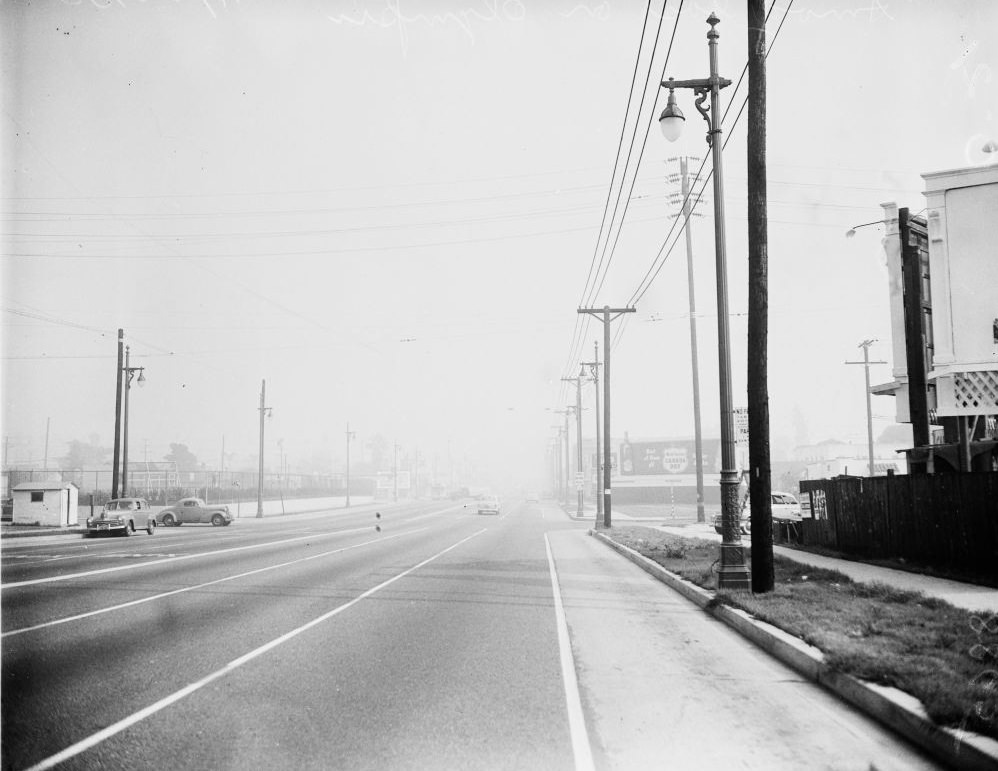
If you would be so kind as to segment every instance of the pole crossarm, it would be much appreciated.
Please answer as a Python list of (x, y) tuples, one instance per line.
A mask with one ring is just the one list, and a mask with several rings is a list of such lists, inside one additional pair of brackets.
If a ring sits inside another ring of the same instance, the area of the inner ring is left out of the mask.
[(695, 91), (700, 91), (709, 90), (716, 84), (718, 88), (722, 88), (732, 85), (732, 80), (718, 76), (713, 76), (708, 78), (702, 79), (676, 80), (672, 78), (661, 81), (661, 87), (670, 89), (681, 88), (691, 89)]
[(624, 313), (632, 313), (637, 310), (631, 306), (627, 308), (579, 308), (577, 312), (580, 314), (588, 314), (598, 317), (602, 321), (611, 322)]

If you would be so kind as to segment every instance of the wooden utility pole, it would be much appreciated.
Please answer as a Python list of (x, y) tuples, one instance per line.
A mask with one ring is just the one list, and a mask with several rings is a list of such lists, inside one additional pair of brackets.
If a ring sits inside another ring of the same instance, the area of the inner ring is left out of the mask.
[(577, 498), (577, 517), (583, 517), (584, 511), (584, 481), (583, 462), (582, 439), (582, 406), (581, 383), (584, 372), (580, 371), (579, 376), (572, 378), (560, 378), (565, 382), (575, 383), (576, 389), (576, 404), (574, 408), (576, 416), (576, 439), (577, 459), (576, 476)]
[(768, 253), (766, 135), (766, 13), (764, 0), (748, 0), (747, 19), (748, 41), (748, 126), (747, 130), (748, 212), (748, 359), (747, 380), (751, 524), (751, 588), (754, 593), (772, 592), (774, 580), (768, 385)]
[(600, 523), (603, 518), (603, 479), (601, 473), (601, 430), (600, 425), (601, 421), (600, 402), (599, 369), (600, 365), (598, 341), (594, 341), (594, 362), (583, 362), (583, 366), (588, 366), (593, 380), (595, 400), (595, 416), (596, 420), (595, 427), (595, 460), (594, 467), (596, 478), (596, 503), (597, 509), (596, 522)]
[(636, 311), (635, 307), (620, 308), (612, 308), (605, 306), (601, 308), (581, 308), (576, 311), (580, 314), (591, 314), (602, 321), (604, 334), (604, 389), (603, 416), (604, 420), (603, 443), (603, 527), (608, 529), (612, 526), (611, 515), (611, 480), (612, 472), (610, 446), (611, 442), (610, 375), (610, 325), (613, 320), (625, 313), (632, 313)]
[(869, 347), (877, 340), (868, 338), (857, 346), (863, 349), (864, 360), (860, 362), (845, 361), (846, 364), (856, 364), (863, 365), (865, 369), (865, 389), (867, 420), (868, 460), (868, 476), (874, 477), (874, 446), (872, 422), (872, 411), (869, 368), (873, 364), (886, 364), (886, 361), (870, 361), (869, 356)]
[(259, 412), (259, 456), (258, 460), (259, 464), (257, 494), (257, 507), (256, 518), (264, 518), (263, 502), (265, 465), (264, 455), (265, 441), (265, 417), (271, 416), (271, 408), (266, 406), (266, 385), (264, 379), (261, 384), (261, 388)]
[(697, 493), (697, 523), (706, 523), (705, 508), (703, 458), (698, 354), (698, 344), (696, 322), (695, 288), (692, 251), (691, 218), (693, 214), (690, 202), (690, 188), (688, 174), (688, 156), (680, 156), (680, 163), (683, 204), (682, 214), (685, 224), (685, 240), (687, 261), (689, 321), (691, 354), (695, 455), (695, 461)]
[(122, 381), (124, 362), (124, 356), (123, 329), (118, 328), (116, 380), (115, 420), (114, 429), (112, 483), (111, 498), (118, 498), (121, 442), (121, 417), (122, 395)]

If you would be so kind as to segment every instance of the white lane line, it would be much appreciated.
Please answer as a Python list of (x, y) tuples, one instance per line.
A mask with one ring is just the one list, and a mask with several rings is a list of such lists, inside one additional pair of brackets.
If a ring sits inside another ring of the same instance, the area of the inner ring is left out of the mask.
[(384, 536), (371, 540), (298, 559), (253, 570), (192, 586), (174, 590), (108, 607), (42, 623), (32, 626), (0, 633), (0, 639), (79, 620), (116, 611), (183, 593), (192, 591), (280, 568), (303, 563), (308, 561), (411, 534), (423, 531), (427, 528), (418, 529), (388, 536)]
[(214, 681), (234, 671), (240, 667), (340, 613), (462, 545), (486, 530), (482, 529), (455, 543), (434, 555), (369, 589), (351, 600), (299, 627), (235, 659), (220, 669), (141, 710), (103, 729), (30, 767), (27, 771), (39, 771), (50, 768), (78, 755), (170, 706)]
[(125, 570), (129, 570), (181, 561), (262, 548), (305, 540), (369, 531), (371, 526), (350, 529), (320, 534), (315, 534), (237, 547), (214, 550), (206, 552), (170, 557), (147, 562), (93, 570), (24, 581), (0, 584), (0, 590), (8, 590), (28, 586), (61, 581), (71, 580)]
[(567, 625), (556, 569), (548, 535), (544, 534), (553, 592), (561, 665), (573, 752), (576, 771), (593, 771), (594, 765), (582, 708)]

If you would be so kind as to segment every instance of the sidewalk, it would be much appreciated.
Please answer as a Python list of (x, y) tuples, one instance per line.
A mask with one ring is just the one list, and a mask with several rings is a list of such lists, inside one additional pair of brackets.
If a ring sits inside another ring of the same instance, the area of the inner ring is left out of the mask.
[[(839, 571), (857, 582), (878, 582), (901, 589), (913, 591), (944, 600), (957, 607), (979, 612), (998, 613), (998, 589), (987, 587), (854, 561), (823, 556), (783, 546), (774, 545), (774, 553), (802, 564)], [(659, 530), (683, 537), (692, 537), (720, 542), (721, 538), (709, 524), (696, 523), (687, 525), (659, 526)], [(747, 536), (742, 541), (747, 543)]]
[[(998, 614), (998, 589), (843, 559), (832, 558), (774, 544), (774, 553), (800, 563), (841, 572), (858, 582), (878, 582), (901, 589), (920, 592), (928, 596), (941, 599), (957, 607), (977, 612)], [(611, 509), (612, 524), (616, 526), (639, 525), (653, 527), (675, 535), (719, 542), (721, 538), (711, 524), (682, 521), (670, 524), (670, 512), (661, 506), (625, 506)], [(574, 507), (567, 512), (573, 520), (595, 522), (596, 510), (594, 506), (587, 506), (581, 519), (575, 516)], [(657, 516), (649, 516), (655, 511), (659, 512)], [(742, 539), (747, 545), (747, 536)], [(708, 521), (713, 515), (708, 513)]]

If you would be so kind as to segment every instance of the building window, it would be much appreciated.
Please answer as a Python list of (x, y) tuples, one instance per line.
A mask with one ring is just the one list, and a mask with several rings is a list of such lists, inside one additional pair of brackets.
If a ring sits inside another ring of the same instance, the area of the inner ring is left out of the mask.
[(44, 502), (44, 491), (31, 491), (31, 503), (40, 503)]

